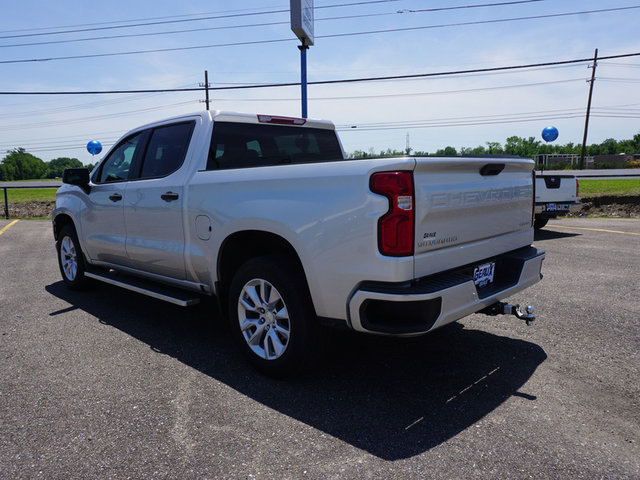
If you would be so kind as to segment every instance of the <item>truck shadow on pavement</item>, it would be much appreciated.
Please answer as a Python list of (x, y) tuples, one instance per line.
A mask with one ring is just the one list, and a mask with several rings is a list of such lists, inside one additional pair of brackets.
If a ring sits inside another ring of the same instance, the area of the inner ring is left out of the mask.
[(45, 287), (48, 292), (74, 306), (49, 314), (54, 317), (76, 308), (84, 311), (104, 324), (112, 326), (149, 345), (154, 352), (167, 355), (225, 384), (255, 401), (384, 460), (395, 460), (413, 457), (435, 447), (475, 424), (514, 395), (523, 409), (534, 409), (536, 393), (518, 391), (547, 357), (545, 352), (535, 344), (466, 328), (458, 322), (420, 338), (400, 339), (359, 335), (347, 332), (330, 333), (325, 360), (314, 370), (302, 377), (288, 380), (274, 380), (257, 373), (246, 363), (234, 345), (225, 323), (216, 316), (213, 301), (184, 309), (106, 285), (81, 292), (69, 291), (61, 281)]
[[(550, 230), (543, 229), (541, 230), (536, 230), (534, 234), (534, 240), (537, 241), (551, 240), (556, 239), (577, 237), (582, 235), (579, 233), (574, 233), (562, 232)], [(550, 227), (554, 227), (551, 224)]]

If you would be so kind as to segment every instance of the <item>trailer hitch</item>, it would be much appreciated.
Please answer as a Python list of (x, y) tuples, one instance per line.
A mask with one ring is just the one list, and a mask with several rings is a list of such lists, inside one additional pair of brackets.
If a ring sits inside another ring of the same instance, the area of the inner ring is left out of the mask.
[(487, 307), (479, 312), (490, 316), (503, 315), (513, 315), (520, 319), (525, 321), (527, 325), (531, 325), (532, 322), (536, 320), (533, 314), (534, 310), (533, 306), (527, 306), (524, 313), (520, 308), (520, 304), (512, 305), (502, 302), (498, 302)]

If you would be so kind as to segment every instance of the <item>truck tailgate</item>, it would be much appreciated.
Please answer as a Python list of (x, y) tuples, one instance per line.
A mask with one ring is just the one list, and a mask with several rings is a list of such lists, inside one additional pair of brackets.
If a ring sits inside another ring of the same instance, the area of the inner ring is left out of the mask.
[(572, 175), (544, 175), (538, 174), (536, 177), (536, 202), (545, 203), (552, 202), (556, 203), (571, 202), (577, 202), (576, 191), (577, 193), (576, 177)]
[(483, 260), (495, 255), (531, 244), (533, 240), (532, 218), (533, 198), (533, 162), (525, 159), (501, 158), (417, 158), (414, 175), (415, 193), (415, 265), (414, 276), (418, 278), (453, 267)]

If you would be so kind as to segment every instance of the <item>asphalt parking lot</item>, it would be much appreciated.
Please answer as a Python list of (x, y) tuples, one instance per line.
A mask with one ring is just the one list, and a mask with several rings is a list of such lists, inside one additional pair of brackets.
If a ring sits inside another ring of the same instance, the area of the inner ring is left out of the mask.
[(640, 479), (640, 220), (588, 219), (552, 220), (536, 237), (536, 245), (548, 252), (543, 267), (544, 281), (509, 300), (535, 306), (538, 319), (530, 328), (514, 318), (475, 315), (422, 338), (405, 340), (333, 334), (325, 363), (305, 377), (287, 381), (270, 380), (254, 372), (231, 346), (229, 335), (210, 302), (187, 310), (101, 284), (82, 292), (67, 291), (60, 279), (49, 221), (19, 221), (3, 231), (10, 221), (0, 220), (0, 350), (0, 478), (178, 478), (373, 478), (468, 479), (473, 478)]

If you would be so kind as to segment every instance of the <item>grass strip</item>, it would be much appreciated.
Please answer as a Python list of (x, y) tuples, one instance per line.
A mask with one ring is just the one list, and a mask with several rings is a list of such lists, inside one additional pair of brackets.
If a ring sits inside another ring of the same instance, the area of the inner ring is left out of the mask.
[[(8, 202), (13, 204), (30, 202), (31, 201), (54, 201), (57, 188), (39, 188), (17, 189), (7, 188), (7, 196)], [(5, 200), (2, 196), (2, 202)], [(0, 194), (4, 194), (1, 191)]]
[(630, 195), (640, 195), (640, 179), (618, 179), (579, 179), (579, 193), (581, 197), (587, 197), (607, 195), (621, 195), (625, 196)]

